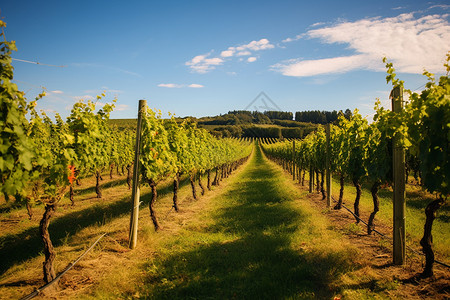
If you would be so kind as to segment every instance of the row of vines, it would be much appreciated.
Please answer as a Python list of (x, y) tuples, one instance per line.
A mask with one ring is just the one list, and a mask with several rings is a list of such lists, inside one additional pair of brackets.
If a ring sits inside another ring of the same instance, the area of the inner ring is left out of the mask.
[[(97, 180), (96, 193), (98, 198), (102, 197), (99, 181), (104, 173), (108, 171), (112, 175), (113, 170), (124, 173), (125, 167), (128, 172), (128, 184), (131, 188), (131, 169), (134, 157), (135, 129), (119, 129), (109, 125), (108, 121), (116, 100), (98, 109), (97, 105), (106, 95), (97, 96), (96, 101), (77, 101), (65, 121), (58, 113), (52, 118), (36, 109), (37, 102), (46, 96), (44, 91), (33, 101), (27, 101), (24, 94), (13, 82), (13, 71), (11, 53), (17, 50), (14, 41), (6, 41), (3, 29), (7, 24), (0, 20), (1, 35), (0, 48), (0, 177), (0, 191), (6, 201), (14, 201), (27, 206), (30, 217), (32, 213), (31, 205), (42, 204), (45, 209), (39, 225), (39, 230), (44, 246), (45, 261), (43, 265), (44, 280), (48, 283), (57, 276), (54, 267), (55, 253), (48, 229), (50, 220), (62, 199), (69, 198), (74, 206), (73, 187), (87, 176), (95, 176)], [(151, 217), (156, 229), (160, 227), (153, 207), (156, 196), (156, 185), (163, 180), (174, 179), (174, 208), (178, 212), (177, 193), (180, 176), (187, 175), (191, 181), (194, 198), (197, 198), (194, 180), (196, 175), (203, 194), (205, 190), (201, 180), (203, 174), (207, 174), (208, 181), (207, 188), (212, 184), (217, 184), (251, 153), (251, 141), (244, 140), (217, 139), (188, 120), (179, 123), (174, 117), (163, 119), (160, 114), (148, 108), (144, 115), (141, 147), (140, 152), (140, 170), (142, 181), (151, 187), (153, 196), (150, 202)], [(211, 183), (210, 176), (215, 170), (214, 179)]]
[[(429, 203), (425, 210), (426, 218), (423, 237), (420, 242), (426, 257), (426, 264), (422, 276), (427, 277), (432, 276), (434, 259), (431, 230), (436, 211), (446, 203), (450, 194), (450, 80), (448, 76), (450, 69), (450, 54), (447, 53), (446, 76), (441, 76), (438, 83), (431, 73), (426, 72), (423, 74), (429, 78), (425, 89), (420, 94), (406, 91), (410, 96), (401, 113), (395, 113), (382, 107), (379, 100), (375, 105), (376, 112), (373, 122), (369, 124), (356, 110), (348, 120), (342, 115), (330, 129), (330, 171), (340, 178), (340, 190), (338, 202), (334, 209), (340, 209), (342, 205), (345, 179), (351, 180), (356, 189), (356, 197), (354, 203), (354, 213), (359, 223), (359, 206), (362, 182), (368, 182), (371, 186), (371, 192), (373, 199), (373, 211), (370, 215), (367, 228), (369, 234), (373, 231), (375, 214), (379, 211), (378, 192), (381, 186), (392, 185), (393, 177), (393, 167), (392, 158), (393, 138), (397, 137), (406, 152), (406, 174), (411, 170), (425, 190), (436, 195), (436, 200)], [(305, 173), (309, 172), (313, 179), (316, 174), (317, 189), (321, 191), (325, 200), (326, 195), (323, 182), (326, 165), (327, 146), (324, 127), (319, 127), (317, 131), (310, 134), (304, 139), (297, 142), (294, 155), (292, 142), (265, 143), (262, 147), (267, 155), (289, 169), (294, 165), (298, 168), (301, 182), (303, 182)], [(394, 87), (403, 87), (403, 82), (397, 79), (392, 64), (387, 62), (387, 83), (392, 82)]]
[[(197, 194), (195, 182), (197, 180), (203, 196), (205, 189), (211, 190), (211, 185), (218, 185), (221, 179), (227, 176), (248, 157), (252, 149), (250, 140), (222, 139), (215, 138), (204, 129), (197, 128), (196, 124), (188, 119), (180, 123), (173, 118), (169, 119), (162, 119), (161, 114), (147, 108), (143, 118), (140, 160), (144, 182), (150, 186), (152, 191), (152, 197), (149, 205), (151, 217), (156, 231), (160, 226), (153, 206), (157, 196), (156, 187), (159, 182), (168, 178), (173, 180), (173, 208), (178, 212), (178, 198), (177, 194), (180, 178), (184, 175), (188, 176), (191, 184), (193, 198), (197, 200)], [(201, 179), (203, 175), (207, 176), (206, 189)]]

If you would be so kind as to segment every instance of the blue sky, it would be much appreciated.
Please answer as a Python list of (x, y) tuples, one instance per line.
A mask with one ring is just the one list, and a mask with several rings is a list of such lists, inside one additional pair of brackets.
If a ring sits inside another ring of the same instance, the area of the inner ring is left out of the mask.
[[(390, 86), (386, 84), (382, 57), (386, 55), (398, 70), (398, 74), (406, 83), (406, 87), (413, 90), (422, 88), (426, 81), (422, 74), (423, 68), (442, 75), (445, 55), (450, 49), (450, 6), (448, 1), (280, 1), (39, 1), (3, 0), (0, 6), (0, 15), (7, 24), (6, 38), (17, 42), (18, 51), (13, 53), (15, 73), (14, 82), (25, 92), (28, 99), (32, 99), (45, 88), (48, 96), (39, 101), (39, 107), (49, 113), (55, 111), (66, 117), (75, 101), (91, 99), (106, 90), (106, 102), (117, 96), (117, 106), (111, 118), (136, 118), (138, 99), (146, 99), (150, 107), (181, 116), (202, 116), (223, 114), (231, 110), (245, 109), (262, 90), (283, 111), (358, 109), (370, 118), (377, 97), (388, 107)], [(20, 61), (40, 62), (39, 65)]]

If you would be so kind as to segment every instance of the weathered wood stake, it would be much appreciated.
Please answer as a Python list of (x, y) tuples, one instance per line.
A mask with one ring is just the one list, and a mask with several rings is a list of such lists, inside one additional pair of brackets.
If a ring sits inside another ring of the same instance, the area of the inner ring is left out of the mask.
[[(405, 209), (406, 205), (405, 200), (405, 154), (401, 142), (402, 136), (396, 134), (393, 138), (393, 179), (394, 183), (393, 200), (393, 263), (396, 265), (401, 265), (405, 263)], [(403, 87), (397, 86), (391, 91), (392, 101), (392, 111), (395, 113), (401, 113), (403, 106)]]
[(325, 128), (326, 130), (326, 195), (327, 207), (330, 208), (331, 206), (331, 163), (330, 142), (330, 128), (332, 126), (328, 123)]
[(129, 244), (129, 249), (135, 249), (137, 242), (138, 222), (139, 210), (140, 197), (139, 178), (139, 170), (140, 166), (139, 162), (140, 150), (141, 128), (142, 122), (142, 117), (145, 112), (147, 105), (146, 100), (139, 100), (138, 113), (138, 120), (136, 134), (135, 154), (134, 159), (133, 169), (132, 192), (132, 205), (130, 221)]
[(293, 179), (295, 182), (296, 177), (296, 173), (295, 156), (295, 140), (293, 140), (293, 145), (292, 162), (292, 171)]

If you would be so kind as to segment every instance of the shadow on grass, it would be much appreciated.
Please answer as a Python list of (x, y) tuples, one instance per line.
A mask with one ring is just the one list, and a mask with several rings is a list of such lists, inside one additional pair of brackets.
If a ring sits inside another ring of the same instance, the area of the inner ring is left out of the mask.
[[(111, 180), (109, 178), (107, 179), (111, 181), (105, 182), (100, 184), (100, 188), (102, 189), (106, 189), (114, 187), (121, 185), (125, 185), (127, 180), (126, 178)], [(75, 185), (74, 192), (77, 195), (82, 195), (90, 193), (95, 193), (95, 185), (84, 188), (83, 189), (81, 184), (81, 188)]]
[[(23, 200), (22, 202), (10, 201), (11, 202), (4, 203), (0, 205), (0, 214), (7, 213), (11, 212), (12, 210), (19, 209), (25, 207), (25, 203)], [(126, 178), (118, 179), (109, 179), (108, 177), (109, 182), (103, 182), (100, 184), (100, 188), (103, 189), (113, 188), (114, 187), (127, 184), (126, 183)], [(83, 185), (79, 186), (75, 185), (74, 192), (76, 196), (84, 195), (87, 194), (91, 193), (95, 193), (95, 186), (91, 186), (84, 188), (83, 189)], [(84, 199), (82, 200), (86, 200), (88, 199)], [(79, 198), (78, 201), (80, 201)], [(92, 198), (87, 198), (90, 199)]]
[(0, 214), (7, 213), (11, 212), (13, 210), (18, 209), (25, 206), (24, 203), (18, 202), (12, 202), (12, 201), (0, 205)]
[[(122, 216), (130, 213), (131, 209), (131, 194), (130, 197), (125, 197), (115, 202), (107, 204), (102, 203), (96, 204), (94, 203), (89, 207), (79, 211), (72, 212), (51, 220), (49, 230), (52, 241), (55, 247), (62, 245), (67, 239), (86, 227), (96, 225), (100, 226)], [(4, 274), (9, 268), (16, 264), (20, 263), (37, 256), (42, 252), (43, 246), (39, 233), (38, 224), (36, 226), (17, 234), (11, 234), (0, 238), (0, 275)], [(158, 195), (161, 197), (172, 192), (173, 184), (169, 182), (161, 185), (158, 189)], [(142, 204), (140, 209), (145, 209), (149, 202), (151, 196), (150, 193), (142, 193), (141, 198)], [(180, 187), (186, 186), (190, 182), (185, 179), (180, 182)], [(113, 183), (108, 186), (114, 186), (123, 180), (115, 180), (105, 184)]]
[[(54, 246), (59, 246), (66, 240), (67, 236), (73, 235), (83, 228), (94, 225), (100, 225), (110, 221), (112, 219), (128, 213), (130, 209), (130, 199), (128, 197), (107, 205), (94, 204), (90, 207), (79, 211), (68, 213), (55, 219), (51, 220), (49, 228), (50, 235)], [(2, 274), (15, 264), (20, 263), (36, 256), (42, 252), (43, 247), (37, 226), (26, 230), (18, 234), (8, 235), (0, 239), (0, 274)]]
[(331, 298), (333, 294), (329, 287), (334, 278), (349, 268), (349, 262), (336, 253), (326, 254), (292, 250), (291, 241), (299, 227), (309, 227), (308, 218), (292, 209), (277, 185), (276, 175), (269, 165), (263, 160), (259, 148), (255, 154), (254, 160), (241, 175), (241, 181), (234, 188), (220, 197), (229, 201), (212, 216), (217, 223), (203, 230), (213, 233), (228, 233), (236, 238), (232, 240), (189, 246), (189, 251), (176, 253), (163, 260), (156, 261), (147, 267), (148, 275), (146, 279), (146, 286), (141, 294), (142, 298), (161, 299), (238, 299)]
[[(422, 190), (411, 190), (413, 191), (406, 190), (406, 208), (411, 209), (417, 210), (418, 214), (422, 213), (425, 218), (425, 209), (429, 203), (435, 200), (435, 196), (427, 193)], [(450, 223), (450, 205), (446, 204), (438, 210), (436, 219), (442, 222), (446, 223)], [(392, 201), (393, 194), (392, 190), (386, 189), (379, 189), (378, 196), (382, 199), (388, 199), (388, 201)], [(367, 183), (363, 185), (363, 193), (370, 194), (370, 187)]]

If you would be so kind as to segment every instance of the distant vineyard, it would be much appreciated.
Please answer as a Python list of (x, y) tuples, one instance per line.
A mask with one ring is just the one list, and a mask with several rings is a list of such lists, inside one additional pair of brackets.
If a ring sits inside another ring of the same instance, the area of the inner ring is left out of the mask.
[(109, 125), (117, 128), (122, 129), (130, 128), (135, 129), (137, 125), (137, 119), (109, 119), (108, 122)]

